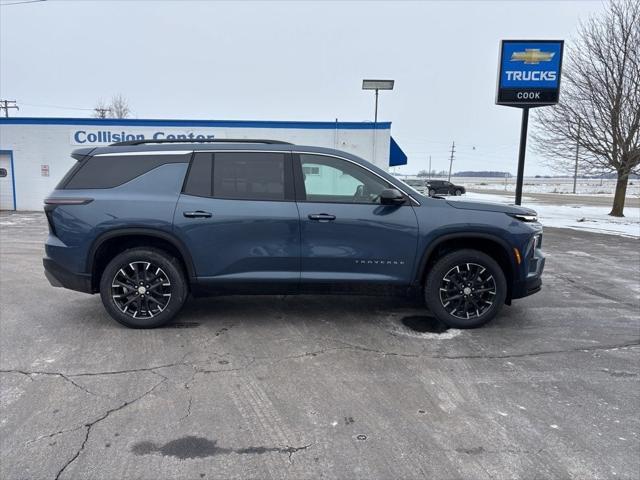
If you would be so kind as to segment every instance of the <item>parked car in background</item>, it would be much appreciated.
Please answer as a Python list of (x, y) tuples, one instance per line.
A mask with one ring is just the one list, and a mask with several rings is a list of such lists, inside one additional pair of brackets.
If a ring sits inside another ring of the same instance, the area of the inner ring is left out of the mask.
[(467, 192), (464, 186), (457, 185), (450, 183), (452, 182), (441, 180), (429, 180), (427, 183), (428, 192), (429, 196), (441, 194), (446, 195), (454, 195), (459, 196)]
[(545, 259), (541, 251), (542, 229), (533, 210), (515, 206), (428, 198), (369, 162), (348, 153), (326, 148), (295, 145), (272, 140), (224, 140), (202, 142), (139, 140), (74, 150), (75, 164), (44, 203), (50, 231), (45, 246), (44, 268), (50, 284), (88, 293), (100, 293), (105, 308), (116, 321), (133, 328), (150, 328), (165, 324), (179, 313), (188, 295), (329, 293), (417, 295), (422, 296), (433, 315), (450, 327), (475, 328), (494, 318), (504, 304), (540, 291)]

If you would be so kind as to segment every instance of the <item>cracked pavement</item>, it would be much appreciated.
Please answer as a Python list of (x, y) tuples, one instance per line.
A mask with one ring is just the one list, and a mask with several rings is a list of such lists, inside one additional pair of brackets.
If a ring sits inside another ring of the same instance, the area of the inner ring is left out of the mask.
[(98, 297), (49, 287), (40, 266), (47, 223), (41, 213), (0, 215), (0, 477), (4, 479), (223, 478), (476, 478), (640, 478), (640, 278), (639, 240), (559, 229), (546, 229), (543, 246), (548, 255), (544, 291), (505, 308), (497, 320), (478, 330), (424, 335), (405, 328), (401, 318), (426, 314), (418, 303), (400, 299), (332, 296), (230, 297), (190, 300), (174, 327), (147, 331), (125, 329), (108, 317)]

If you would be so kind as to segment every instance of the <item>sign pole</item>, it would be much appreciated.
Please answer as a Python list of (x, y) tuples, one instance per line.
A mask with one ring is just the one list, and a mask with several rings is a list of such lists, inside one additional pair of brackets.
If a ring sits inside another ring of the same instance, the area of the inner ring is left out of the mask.
[(496, 99), (496, 104), (514, 107), (522, 108), (522, 115), (515, 199), (515, 205), (521, 205), (529, 114), (529, 108), (558, 104), (559, 98), (564, 40), (501, 40)]
[(520, 138), (519, 153), (518, 166), (516, 184), (515, 205), (521, 205), (523, 184), (524, 168), (526, 151), (527, 133), (528, 129), (529, 107), (524, 107), (522, 110), (522, 117)]

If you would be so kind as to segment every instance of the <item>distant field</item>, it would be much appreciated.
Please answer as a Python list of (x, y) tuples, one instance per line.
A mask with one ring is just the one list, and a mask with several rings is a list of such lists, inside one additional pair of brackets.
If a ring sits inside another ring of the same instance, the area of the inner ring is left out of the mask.
[[(573, 186), (573, 178), (541, 178), (525, 177), (524, 182), (524, 191), (532, 193), (548, 193), (571, 194)], [(456, 184), (460, 184), (469, 189), (476, 190), (499, 190), (511, 192), (515, 191), (515, 178), (506, 179), (474, 177), (452, 177), (452, 182)], [(614, 192), (616, 181), (613, 179), (602, 180), (586, 179), (578, 179), (577, 183), (576, 194), (581, 195), (593, 195), (612, 196)], [(630, 180), (628, 185), (627, 194), (628, 197), (640, 197), (640, 180)]]

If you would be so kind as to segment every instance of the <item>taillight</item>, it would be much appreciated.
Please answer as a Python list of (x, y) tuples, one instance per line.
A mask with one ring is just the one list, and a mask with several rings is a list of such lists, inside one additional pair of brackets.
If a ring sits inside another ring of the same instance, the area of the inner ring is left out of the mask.
[(50, 233), (57, 236), (54, 223), (53, 220), (53, 209), (47, 208), (45, 206), (45, 213), (49, 227)]
[(68, 198), (60, 197), (49, 197), (44, 200), (44, 204), (53, 206), (66, 205), (84, 205), (89, 203), (93, 201), (93, 198), (77, 197), (66, 197)]

